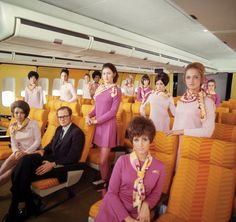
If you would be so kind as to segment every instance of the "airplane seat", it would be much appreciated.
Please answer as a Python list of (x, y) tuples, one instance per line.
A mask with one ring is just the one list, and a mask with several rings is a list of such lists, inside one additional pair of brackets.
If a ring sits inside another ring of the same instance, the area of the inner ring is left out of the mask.
[(220, 222), (229, 221), (231, 214), (234, 194), (235, 184), (236, 147), (234, 143), (206, 138), (200, 138), (183, 136), (181, 140), (181, 148), (179, 164), (171, 188), (167, 212), (157, 219), (156, 222), (175, 221), (183, 222), (186, 221), (215, 221)]
[(79, 116), (80, 110), (79, 111), (79, 106), (77, 101), (75, 102), (67, 102), (63, 101), (62, 103), (61, 101), (61, 106), (66, 106), (70, 107), (72, 111), (72, 115), (75, 116)]
[[(58, 179), (54, 178), (51, 178), (32, 182), (32, 189), (38, 196), (42, 198), (64, 188), (66, 188), (68, 192), (68, 197), (67, 199), (71, 198), (71, 192), (72, 192), (69, 188), (73, 185), (77, 183), (80, 179), (86, 167), (86, 161), (91, 145), (93, 137), (94, 131), (94, 126), (87, 126), (83, 117), (73, 116), (71, 121), (81, 128), (85, 135), (85, 142), (81, 157), (78, 163), (78, 170), (68, 171), (67, 181), (63, 183), (59, 183)], [(57, 203), (51, 207), (50, 208), (54, 207), (58, 205), (58, 203)], [(51, 121), (55, 121), (55, 118), (52, 117)], [(51, 137), (53, 137), (54, 133), (51, 133)]]
[(229, 108), (227, 107), (217, 107), (216, 110), (216, 118), (215, 122), (220, 123), (221, 123), (222, 119), (221, 121), (222, 115), (222, 113), (229, 113)]
[(90, 104), (83, 104), (81, 107), (81, 113), (84, 118), (88, 116), (89, 113), (93, 110), (94, 106)]
[(236, 109), (236, 100), (234, 99), (230, 99), (229, 101), (230, 105), (229, 106), (230, 112), (232, 112), (232, 110)]
[(222, 113), (221, 120), (222, 120), (221, 123), (224, 124), (236, 125), (236, 113)]
[(42, 136), (45, 131), (46, 125), (47, 125), (48, 111), (47, 111), (44, 109), (31, 108), (30, 110), (29, 117), (31, 119), (37, 121), (38, 124), (41, 131), (41, 134)]
[(236, 144), (236, 126), (227, 124), (216, 123), (215, 126), (215, 127), (212, 137), (213, 139), (217, 139), (226, 141), (231, 142), (235, 142)]
[(123, 120), (124, 124), (123, 133), (123, 142), (122, 146), (123, 145), (131, 149), (132, 149), (132, 144), (126, 136), (126, 130), (132, 118), (132, 112), (131, 108), (132, 104), (130, 103), (123, 103)]
[(123, 143), (123, 131), (124, 127), (123, 114), (123, 105), (121, 102), (120, 105), (116, 115), (117, 132), (117, 137), (118, 145), (124, 144)]

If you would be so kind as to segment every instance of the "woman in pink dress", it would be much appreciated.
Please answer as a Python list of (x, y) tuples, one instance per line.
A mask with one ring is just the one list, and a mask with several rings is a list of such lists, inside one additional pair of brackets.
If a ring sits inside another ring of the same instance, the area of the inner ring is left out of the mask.
[(216, 81), (213, 79), (212, 79), (208, 80), (208, 82), (207, 87), (208, 85), (207, 92), (207, 96), (213, 100), (217, 108), (220, 104), (220, 98), (219, 93), (218, 95), (215, 91), (216, 85)]
[(28, 103), (31, 108), (35, 108), (42, 109), (44, 104), (43, 101), (43, 91), (41, 86), (38, 86), (37, 81), (39, 77), (39, 75), (38, 73), (34, 71), (30, 71), (28, 74), (29, 84), (25, 89), (25, 98), (24, 100)]
[(100, 165), (100, 169), (101, 177), (104, 181), (108, 179), (109, 171), (109, 158), (110, 148), (117, 147), (117, 135), (116, 116), (121, 100), (121, 90), (116, 84), (118, 77), (118, 73), (115, 66), (111, 63), (107, 63), (103, 65), (102, 72), (102, 78), (105, 84), (100, 85), (96, 91), (94, 97), (95, 103), (95, 107), (89, 114), (86, 120), (88, 124), (95, 124), (96, 128), (94, 138), (92, 142), (101, 148)]
[(94, 82), (92, 83), (90, 93), (91, 97), (93, 98), (93, 97), (95, 93), (95, 92), (99, 86), (100, 85), (99, 82), (101, 78), (101, 72), (97, 70), (93, 72), (92, 77)]
[[(215, 105), (212, 99), (206, 96), (206, 94), (201, 88), (201, 84), (204, 78), (205, 68), (201, 63), (194, 62), (188, 65), (185, 70), (184, 76), (184, 80), (187, 87), (187, 90), (177, 103), (177, 106), (175, 112), (175, 117), (172, 131), (169, 131), (168, 135), (183, 135), (199, 137), (211, 137), (214, 130), (215, 124)], [(178, 152), (181, 150), (179, 148)]]
[(165, 174), (164, 165), (149, 154), (149, 144), (153, 141), (155, 134), (155, 127), (152, 121), (144, 117), (136, 117), (131, 122), (128, 128), (128, 132), (129, 138), (133, 145), (133, 153), (121, 156), (115, 164), (109, 184), (108, 191), (105, 196), (100, 207), (99, 212), (94, 222), (127, 222), (150, 221), (150, 211), (159, 201), (162, 191)]
[(132, 75), (128, 75), (128, 79), (127, 77), (126, 82), (123, 89), (124, 89), (124, 95), (127, 96), (134, 96), (135, 91), (133, 82), (134, 80), (133, 81), (133, 77)]
[(137, 96), (137, 101), (144, 103), (146, 100), (149, 94), (151, 93), (152, 89), (150, 87), (150, 79), (148, 75), (146, 74), (142, 76), (141, 81), (141, 85), (138, 89)]
[(168, 108), (170, 108), (170, 110), (173, 116), (174, 116), (175, 112), (175, 107), (173, 97), (167, 92), (166, 87), (169, 82), (169, 75), (163, 72), (156, 75), (155, 80), (156, 90), (151, 93), (146, 100), (141, 106), (140, 108), (140, 112), (142, 116), (145, 116), (145, 107), (149, 102), (150, 106), (150, 118), (154, 123), (157, 132), (158, 131), (168, 131), (171, 129), (169, 128), (170, 118), (168, 112)]
[(27, 118), (30, 111), (29, 104), (24, 101), (20, 100), (14, 102), (11, 106), (11, 112), (16, 120), (17, 121), (10, 125), (11, 144), (11, 148), (13, 152), (9, 157), (5, 160), (0, 169), (0, 186), (6, 183), (10, 178), (12, 172), (15, 167), (21, 158), (25, 155), (32, 153), (40, 147), (41, 139), (41, 133), (37, 122), (28, 118)]
[(69, 82), (68, 83), (69, 74), (69, 70), (65, 68), (61, 70), (61, 82), (62, 82), (60, 90), (60, 100), (68, 102), (75, 102), (77, 99), (76, 91), (73, 85)]

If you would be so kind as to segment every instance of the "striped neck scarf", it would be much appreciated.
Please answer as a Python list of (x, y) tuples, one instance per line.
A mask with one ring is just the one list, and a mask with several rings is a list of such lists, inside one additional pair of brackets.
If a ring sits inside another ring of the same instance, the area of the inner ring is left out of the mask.
[(103, 84), (101, 84), (97, 89), (95, 92), (94, 96), (94, 100), (96, 99), (96, 95), (97, 96), (103, 92), (107, 90), (112, 89), (111, 94), (112, 97), (115, 97), (117, 94), (117, 88), (116, 84), (112, 84), (108, 86), (106, 86)]
[(133, 193), (133, 207), (136, 208), (137, 206), (137, 210), (139, 214), (141, 208), (142, 202), (145, 198), (145, 191), (144, 180), (145, 174), (149, 167), (152, 162), (152, 157), (150, 154), (150, 152), (146, 157), (146, 158), (142, 167), (141, 166), (137, 156), (135, 152), (133, 151), (130, 155), (130, 160), (131, 164), (136, 171), (137, 173), (137, 178), (134, 182)]

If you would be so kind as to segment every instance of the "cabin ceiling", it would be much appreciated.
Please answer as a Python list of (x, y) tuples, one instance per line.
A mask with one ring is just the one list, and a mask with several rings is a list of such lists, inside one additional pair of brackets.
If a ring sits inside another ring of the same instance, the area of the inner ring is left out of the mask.
[[(236, 1), (234, 0), (169, 0), (66, 0), (26, 0), (22, 1), (14, 0), (1, 0), (3, 1), (25, 7), (40, 12), (58, 17), (64, 18), (62, 14), (56, 15), (57, 12), (47, 8), (48, 4), (66, 10), (67, 16), (72, 12), (101, 22), (148, 38), (165, 44), (203, 58), (211, 62), (213, 67), (217, 67), (217, 64), (222, 64), (218, 70), (226, 70), (224, 66), (226, 60), (235, 72), (236, 70), (236, 61)], [(68, 52), (68, 48), (59, 50), (50, 49), (46, 50), (41, 48), (36, 44), (34, 48), (21, 45), (9, 45), (0, 41), (0, 50), (19, 52), (72, 59), (80, 59), (80, 56), (87, 61), (94, 61), (99, 63), (103, 63), (109, 61), (119, 65), (148, 68), (153, 69), (162, 67), (176, 71), (183, 71), (183, 67), (179, 67), (171, 65), (122, 56), (106, 54), (99, 52), (90, 51), (91, 53), (84, 51), (79, 57), (73, 47)], [(44, 7), (37, 7), (35, 3), (43, 3)], [(87, 25), (93, 28), (100, 28), (91, 23)], [(190, 15), (196, 16), (197, 20), (192, 18)], [(77, 22), (84, 24), (82, 20)], [(36, 6), (32, 7), (33, 3)]]
[[(224, 1), (220, 0), (135, 0), (122, 0), (120, 1), (114, 0), (42, 0), (41, 1), (102, 22), (127, 30), (163, 43), (199, 56), (209, 60), (218, 58), (235, 56), (236, 42), (236, 0), (228, 0)], [(189, 15), (194, 14), (199, 20), (194, 20)], [(228, 43), (225, 45), (224, 41)]]

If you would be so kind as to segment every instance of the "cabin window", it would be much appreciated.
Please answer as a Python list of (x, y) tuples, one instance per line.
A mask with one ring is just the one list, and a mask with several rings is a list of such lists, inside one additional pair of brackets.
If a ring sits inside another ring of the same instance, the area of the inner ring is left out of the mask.
[(74, 87), (75, 81), (74, 79), (73, 79), (68, 79), (68, 83), (69, 81)]
[(3, 78), (2, 87), (2, 102), (3, 106), (7, 107), (11, 107), (10, 106), (15, 100), (15, 87), (16, 89), (15, 79), (11, 77), (6, 77), (8, 78)]
[(78, 82), (77, 95), (83, 95), (83, 88), (85, 80), (84, 79), (80, 79)]
[(21, 97), (25, 97), (25, 89), (29, 82), (28, 78), (23, 78), (21, 84), (21, 93), (20, 91)]
[(121, 85), (121, 92), (124, 93), (124, 89), (126, 82), (126, 80), (122, 80)]
[(45, 105), (46, 102), (46, 96), (48, 95), (49, 87), (49, 80), (46, 78), (40, 78), (38, 82), (38, 84), (42, 87), (44, 100), (43, 99)]

